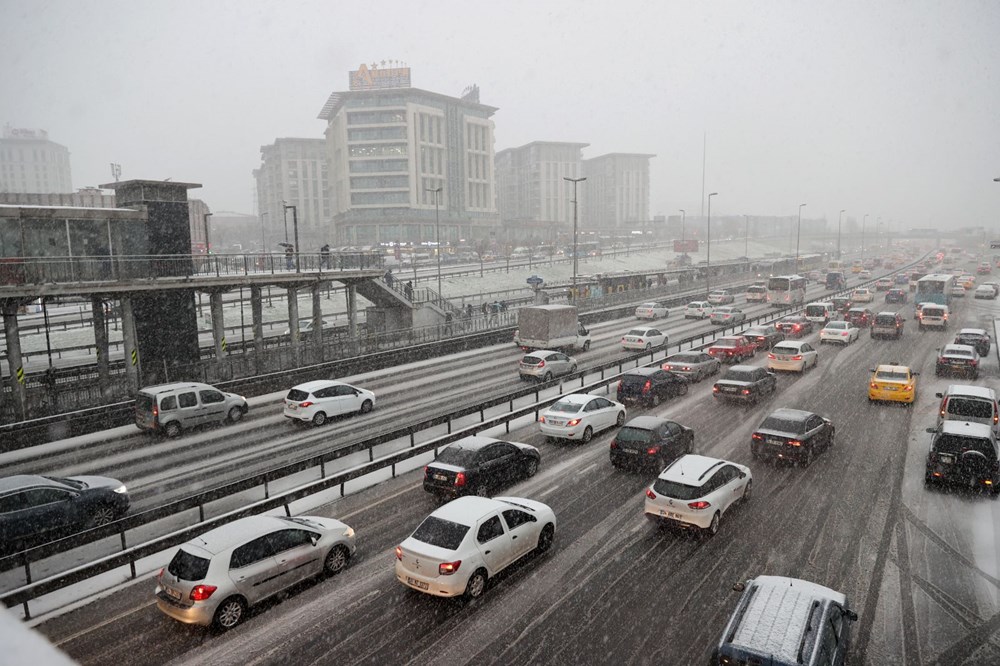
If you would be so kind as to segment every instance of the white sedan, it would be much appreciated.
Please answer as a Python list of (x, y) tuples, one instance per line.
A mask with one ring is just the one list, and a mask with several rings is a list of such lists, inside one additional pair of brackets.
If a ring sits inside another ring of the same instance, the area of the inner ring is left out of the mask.
[(554, 540), (556, 519), (551, 507), (533, 500), (510, 497), (491, 498), (468, 496), (453, 500), (431, 513), (408, 538), (395, 548), (395, 575), (403, 585), (434, 596), (478, 598), (485, 592), (488, 581), (510, 565), (533, 552), (541, 553), (549, 550)]
[(818, 362), (818, 353), (809, 342), (798, 340), (786, 340), (774, 346), (768, 354), (768, 370), (803, 372), (806, 368), (815, 367)]
[(668, 335), (656, 328), (648, 327), (640, 327), (629, 330), (621, 339), (622, 348), (626, 350), (649, 350), (653, 348), (658, 348), (668, 343)]
[(317, 426), (323, 425), (331, 417), (340, 415), (358, 413), (365, 414), (373, 409), (375, 402), (375, 395), (372, 391), (352, 386), (339, 381), (325, 380), (319, 380), (298, 385), (290, 390), (284, 400), (284, 416), (290, 419), (305, 422), (311, 422)]
[(853, 291), (851, 298), (852, 302), (872, 302), (874, 299), (874, 292), (867, 288), (858, 288)]
[(664, 303), (656, 302), (648, 302), (639, 305), (635, 311), (635, 316), (640, 319), (646, 319), (653, 320), (669, 317), (669, 309)]
[(549, 439), (579, 440), (583, 443), (588, 443), (594, 434), (607, 428), (623, 425), (627, 415), (626, 406), (603, 397), (586, 394), (572, 394), (563, 397), (538, 416), (540, 431)]
[(821, 344), (827, 342), (844, 344), (845, 346), (859, 339), (860, 329), (854, 326), (850, 322), (844, 321), (830, 321), (820, 332), (820, 338), (819, 340)]

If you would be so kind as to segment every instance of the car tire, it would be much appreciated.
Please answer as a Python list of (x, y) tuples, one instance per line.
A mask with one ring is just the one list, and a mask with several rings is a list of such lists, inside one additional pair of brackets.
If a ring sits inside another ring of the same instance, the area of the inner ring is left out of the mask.
[(488, 580), (487, 572), (482, 569), (477, 569), (470, 577), (465, 592), (466, 599), (473, 600), (480, 598), (484, 594)]
[(474, 495), (480, 497), (489, 497), (489, 489), (485, 483), (480, 482), (476, 486), (473, 492)]
[(235, 406), (230, 409), (228, 413), (227, 420), (231, 423), (236, 423), (242, 420), (244, 415), (244, 411), (240, 406)]
[(813, 460), (813, 449), (811, 445), (808, 445), (804, 447), (803, 455), (799, 462), (800, 467), (804, 468), (808, 468), (811, 464)]
[(350, 557), (349, 550), (343, 545), (339, 544), (331, 548), (324, 560), (324, 572), (327, 576), (331, 576), (335, 575), (341, 571), (346, 567)]
[(661, 405), (661, 398), (658, 392), (654, 391), (651, 396), (649, 401), (651, 406), (654, 407)]
[(312, 419), (312, 424), (317, 427), (324, 425), (327, 421), (327, 415), (322, 411), (318, 411)]
[(242, 622), (247, 612), (247, 605), (243, 598), (238, 596), (233, 596), (224, 600), (217, 608), (213, 618), (213, 626), (220, 631), (227, 631), (233, 628)]
[(746, 484), (742, 498), (742, 503), (748, 503), (752, 496), (752, 480), (748, 480), (747, 484)]
[(573, 364), (571, 367), (569, 375), (570, 374), (574, 374), (576, 373), (578, 369), (576, 364)]
[(175, 421), (171, 421), (173, 422), (168, 423), (164, 428), (165, 435), (170, 438), (175, 438), (180, 436), (182, 429), (179, 423)]
[(367, 414), (373, 410), (373, 402), (369, 399), (363, 400), (363, 402), (359, 411), (362, 414)]
[(710, 538), (714, 536), (718, 533), (720, 521), (720, 515), (718, 511), (714, 515), (710, 524), (704, 531), (704, 535), (706, 538)]
[(585, 342), (583, 346), (583, 351), (589, 351), (591, 344), (590, 340), (586, 341)]
[(592, 439), (593, 435), (593, 431), (591, 427), (587, 426), (584, 431), (581, 438), (581, 443), (585, 444), (589, 443)]
[(644, 351), (648, 351), (647, 352), (651, 350), (651, 343), (647, 342), (645, 346)]
[(689, 389), (689, 385), (686, 382), (679, 384), (676, 394), (678, 396), (682, 396), (687, 394)]
[(553, 377), (551, 372), (546, 372), (546, 373), (542, 379), (542, 383), (546, 383), (552, 380), (552, 376)]
[[(525, 470), (526, 477), (530, 478), (534, 476), (537, 472), (538, 468), (538, 461), (531, 457), (526, 465)], [(589, 425), (588, 428), (589, 431)]]
[(535, 551), (538, 553), (545, 553), (550, 549), (554, 540), (554, 526), (550, 523), (543, 527), (539, 534), (538, 540)]
[(625, 422), (626, 418), (626, 414), (624, 411), (620, 411), (617, 416), (616, 421), (616, 426), (621, 427)]
[(117, 512), (112, 506), (105, 504), (99, 504), (90, 516), (90, 522), (92, 526), (100, 526), (108, 524), (114, 521), (117, 516)]

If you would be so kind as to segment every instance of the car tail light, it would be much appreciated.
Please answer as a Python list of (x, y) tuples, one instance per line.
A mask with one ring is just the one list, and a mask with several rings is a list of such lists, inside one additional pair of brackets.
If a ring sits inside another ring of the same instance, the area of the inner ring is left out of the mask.
[(540, 415), (539, 418), (539, 422), (541, 423), (545, 423), (546, 421), (546, 419), (544, 415)]
[(839, 334), (842, 336), (847, 336), (848, 334), (848, 332), (847, 331), (843, 331)]
[(712, 389), (713, 393), (718, 393), (720, 390), (718, 386), (717, 385), (713, 385)]
[(545, 361), (543, 360), (537, 364), (538, 369), (539, 368), (541, 368), (545, 366)]
[(946, 320), (948, 319), (948, 314), (946, 314), (948, 313), (944, 314), (943, 319)]
[(905, 391), (912, 391), (913, 389), (913, 385), (909, 384), (907, 385), (905, 385), (903, 389)]
[(643, 344), (644, 342), (642, 338), (639, 338), (637, 341), (638, 344)]
[(307, 408), (315, 404), (311, 401), (304, 401), (299, 404), (299, 406), (303, 408)]
[(745, 388), (740, 392), (744, 395), (748, 395), (750, 394), (750, 390)]
[(189, 596), (192, 601), (204, 601), (210, 598), (217, 589), (217, 587), (212, 585), (205, 585), (201, 584), (194, 587), (191, 591)]
[(646, 497), (649, 499), (653, 500), (657, 499), (657, 495), (654, 493), (652, 489), (647, 489), (645, 493)]
[(794, 440), (788, 440), (787, 444), (791, 446), (798, 447), (799, 447), (803, 444), (800, 440), (796, 440), (792, 439)]
[(397, 559), (401, 561), (403, 556), (403, 552), (400, 545), (399, 547), (398, 544), (395, 548), (395, 555)]
[(578, 419), (573, 419), (567, 422), (566, 426), (575, 426), (580, 424), (581, 420), (582, 419), (576, 418)]
[(156, 578), (159, 582), (162, 577), (164, 572), (164, 568), (161, 568), (158, 573)]
[(768, 358), (771, 359), (776, 359), (776, 358), (775, 354), (771, 353), (768, 353)]
[(621, 342), (624, 343), (626, 342), (626, 338), (624, 337), (622, 337)]
[(466, 476), (464, 472), (456, 473), (454, 485), (457, 486), (464, 486), (466, 483)]
[(663, 364), (661, 367), (661, 369), (669, 371), (673, 369), (671, 365), (669, 364)]
[(871, 382), (870, 384), (870, 388), (873, 389), (877, 389), (878, 387), (876, 383), (875, 382)]
[(158, 408), (155, 406), (154, 406), (152, 411), (152, 415), (155, 420), (158, 416)]
[(660, 446), (655, 446), (651, 447), (648, 447), (646, 451), (647, 455), (655, 455), (659, 454), (660, 450)]
[(461, 560), (457, 560), (452, 562), (444, 562), (439, 564), (439, 575), (450, 575), (455, 573), (459, 568), (462, 562)]
[(685, 367), (684, 366), (683, 371), (690, 371), (690, 367)]
[(973, 366), (975, 366), (979, 363), (974, 359), (969, 361), (969, 364)]
[(797, 324), (795, 324), (793, 328), (793, 330), (797, 331), (801, 329), (801, 325)]
[(617, 441), (616, 439), (612, 439), (610, 443), (610, 448), (613, 449), (617, 449), (618, 447)]
[(705, 509), (711, 507), (711, 504), (707, 501), (701, 500), (699, 501), (689, 502), (688, 507), (695, 510), (700, 510)]
[(644, 393), (648, 393), (651, 389), (651, 381), (647, 380), (644, 385), (642, 389), (643, 394)]
[(429, 475), (430, 473), (429, 466), (425, 466), (424, 469), (425, 476)]
[(792, 357), (792, 360), (797, 361), (803, 360), (801, 359), (804, 358), (800, 355), (796, 355)]

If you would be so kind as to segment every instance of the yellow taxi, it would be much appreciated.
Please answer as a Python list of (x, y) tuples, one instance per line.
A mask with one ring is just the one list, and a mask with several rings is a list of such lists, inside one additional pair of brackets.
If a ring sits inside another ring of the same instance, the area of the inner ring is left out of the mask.
[(868, 393), (869, 402), (876, 401), (899, 402), (911, 405), (915, 401), (916, 385), (916, 373), (906, 366), (891, 363), (880, 365), (871, 370), (872, 374), (869, 384)]
[(972, 288), (975, 284), (975, 277), (967, 274), (960, 277), (961, 278), (956, 279), (956, 283), (960, 284), (968, 290)]

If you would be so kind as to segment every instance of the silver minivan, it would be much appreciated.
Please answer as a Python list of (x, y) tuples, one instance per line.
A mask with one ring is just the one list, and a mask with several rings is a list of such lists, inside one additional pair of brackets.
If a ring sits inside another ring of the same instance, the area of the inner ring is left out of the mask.
[(995, 391), (987, 387), (971, 385), (953, 385), (948, 386), (947, 391), (934, 394), (941, 399), (936, 425), (939, 430), (943, 421), (954, 420), (965, 422), (974, 422), (988, 425), (1000, 435), (1000, 409)]
[(135, 423), (139, 429), (162, 433), (175, 438), (184, 430), (201, 425), (240, 421), (248, 410), (248, 404), (244, 396), (223, 392), (207, 384), (192, 382), (179, 382), (142, 388), (135, 398)]
[(922, 331), (926, 328), (930, 327), (937, 328), (946, 328), (948, 323), (949, 311), (948, 306), (931, 303), (924, 303), (918, 316), (918, 329)]

